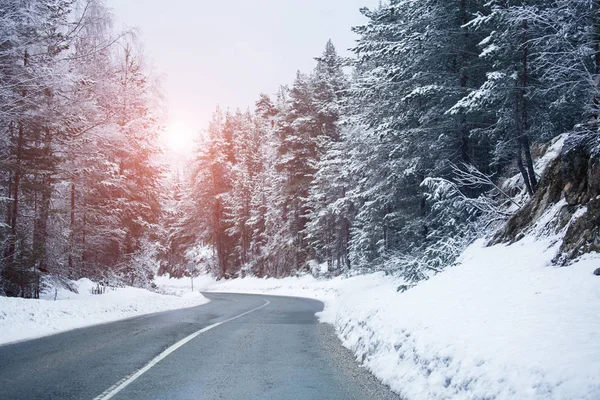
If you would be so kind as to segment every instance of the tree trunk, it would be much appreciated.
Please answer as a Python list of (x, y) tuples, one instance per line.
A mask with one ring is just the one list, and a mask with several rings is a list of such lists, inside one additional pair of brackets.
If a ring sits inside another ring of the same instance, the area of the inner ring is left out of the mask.
[(600, 0), (593, 0), (592, 6), (593, 8), (592, 12), (593, 28), (594, 67), (594, 72), (596, 76), (595, 88), (596, 92), (593, 101), (593, 128), (597, 131), (600, 127)]
[(344, 242), (343, 243), (343, 257), (346, 269), (347, 270), (351, 270), (350, 251), (350, 245), (349, 247), (350, 239), (350, 222), (348, 218), (344, 218), (343, 237)]
[[(7, 258), (10, 263), (14, 263), (15, 259), (14, 259), (16, 247), (17, 226), (18, 218), (18, 214), (19, 190), (21, 174), (20, 170), (22, 153), (24, 136), (24, 131), (23, 122), (19, 121), (17, 124), (17, 136), (15, 154), (15, 161), (14, 176), (12, 192), (12, 205), (10, 213), (10, 235), (7, 253)], [(23, 63), (25, 67), (29, 65), (29, 55), (26, 49), (23, 56)], [(21, 97), (26, 97), (27, 93), (26, 89), (23, 89), (21, 93)]]
[(86, 243), (87, 215), (84, 206), (84, 210), (82, 226), (82, 242), (81, 257), (80, 272), (80, 276), (83, 276), (83, 271), (85, 271), (86, 265)]
[[(13, 181), (13, 171), (9, 169), (8, 176), (8, 182), (6, 196), (10, 197), (12, 193)], [(10, 226), (11, 222), (11, 205), (9, 204), (6, 211), (6, 218), (5, 222), (7, 226)], [(9, 139), (10, 141), (14, 140), (14, 123), (11, 121), (9, 125)]]
[(520, 172), (524, 180), (525, 185), (527, 189), (527, 192), (532, 196), (534, 192), (529, 179), (528, 173), (524, 166), (523, 161), (522, 154), (523, 150), (522, 143), (521, 141), (518, 142), (517, 161), (517, 165)]
[[(459, 51), (460, 62), (459, 71), (459, 84), (461, 89), (466, 89), (468, 81), (467, 68), (467, 64), (469, 32), (464, 26), (468, 21), (467, 4), (467, 0), (459, 0), (460, 25), (459, 29), (463, 30), (463, 40), (462, 47)], [(469, 155), (469, 129), (467, 125), (467, 119), (465, 114), (461, 113), (459, 117), (459, 142), (461, 158), (461, 161), (465, 163), (471, 163), (472, 161)]]
[(16, 143), (15, 158), (15, 164), (13, 184), (11, 196), (12, 198), (12, 203), (10, 211), (10, 234), (8, 248), (6, 257), (11, 264), (15, 261), (14, 257), (16, 248), (17, 226), (18, 221), (19, 203), (19, 190), (21, 174), (20, 168), (22, 152), (24, 130), (22, 122), (18, 122), (18, 131)]
[(528, 128), (528, 113), (526, 93), (528, 85), (528, 62), (529, 50), (527, 38), (528, 26), (526, 21), (523, 21), (522, 26), (522, 43), (523, 47), (522, 52), (522, 69), (521, 84), (521, 127), (521, 139), (526, 165), (528, 172), (531, 189), (534, 193), (537, 189), (537, 181), (530, 150), (530, 144), (527, 134)]
[[(521, 72), (520, 80), (515, 81), (515, 103), (514, 107), (515, 113), (515, 123), (517, 147), (517, 164), (528, 192), (531, 196), (537, 190), (537, 182), (531, 154), (529, 140), (527, 135), (528, 125), (528, 114), (526, 96), (526, 91), (528, 83), (528, 61), (527, 24), (525, 20), (522, 24), (521, 46), (522, 44), (521, 57)], [(523, 155), (525, 158), (525, 163), (523, 160)]]
[(521, 139), (523, 135), (521, 121), (522, 123), (520, 110), (521, 102), (521, 97), (522, 93), (518, 82), (515, 82), (515, 101), (514, 105), (515, 117), (515, 122), (517, 150), (516, 156), (518, 168), (523, 178), (523, 180), (529, 194), (533, 196), (533, 191), (531, 185), (528, 172), (524, 165), (523, 160), (523, 143)]
[(75, 226), (75, 184), (74, 181), (71, 185), (70, 202), (70, 217), (69, 248), (68, 263), (69, 273), (73, 272), (74, 264), (73, 257), (75, 237), (75, 232), (74, 234)]
[[(52, 172), (48, 170), (44, 170), (41, 174), (41, 201), (39, 205), (39, 212), (35, 221), (34, 228), (33, 250), (35, 257), (35, 264), (32, 265), (34, 277), (34, 284), (33, 297), (39, 296), (40, 273), (48, 271), (47, 264), (47, 257), (46, 250), (48, 234), (47, 227), (49, 217), (52, 188)], [(42, 154), (48, 164), (52, 154), (51, 144), (52, 142), (52, 134), (50, 128), (45, 128), (44, 146)], [(37, 206), (37, 191), (36, 193), (36, 208)]]

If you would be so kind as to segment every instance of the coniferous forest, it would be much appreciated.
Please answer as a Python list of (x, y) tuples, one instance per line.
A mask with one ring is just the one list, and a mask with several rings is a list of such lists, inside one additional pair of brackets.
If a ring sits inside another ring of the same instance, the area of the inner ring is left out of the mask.
[(67, 279), (86, 277), (113, 279), (119, 277), (129, 284), (142, 284), (153, 276), (146, 256), (157, 249), (156, 241), (161, 212), (161, 169), (153, 160), (159, 149), (156, 139), (160, 124), (159, 91), (146, 69), (133, 32), (113, 33), (109, 12), (100, 1), (53, 0), (45, 1), (9, 0), (0, 2), (0, 48), (1, 204), (2, 281), (0, 292), (9, 296), (38, 297), (46, 276)]
[(597, 156), (600, 109), (600, 0), (392, 0), (372, 9), (361, 10), (368, 22), (351, 28), (358, 36), (351, 57), (341, 57), (332, 42), (324, 38), (323, 54), (316, 54), (314, 71), (299, 71), (292, 83), (282, 85), (276, 94), (263, 94), (245, 111), (217, 108), (207, 129), (198, 135), (197, 150), (182, 175), (167, 175), (157, 140), (164, 112), (160, 86), (148, 67), (134, 32), (114, 32), (109, 11), (100, 0), (0, 0), (0, 244), (0, 295), (38, 297), (47, 282), (88, 277), (115, 285), (149, 286), (155, 274), (187, 275), (190, 262), (221, 279), (249, 275), (279, 277), (326, 270), (329, 276), (380, 271), (400, 275), (415, 284), (450, 265), (469, 243), (501, 226), (524, 207), (543, 185), (535, 163), (556, 138), (565, 133), (591, 157)]

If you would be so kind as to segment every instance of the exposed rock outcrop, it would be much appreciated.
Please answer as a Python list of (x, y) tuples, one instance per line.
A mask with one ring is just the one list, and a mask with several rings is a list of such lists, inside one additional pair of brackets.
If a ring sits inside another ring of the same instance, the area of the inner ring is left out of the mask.
[(554, 260), (559, 264), (565, 264), (583, 254), (594, 251), (600, 251), (600, 157), (595, 146), (589, 144), (589, 136), (572, 136), (566, 142), (559, 156), (550, 163), (540, 181), (538, 189), (533, 198), (514, 215), (501, 230), (496, 233), (491, 243), (514, 242), (520, 240), (534, 225), (544, 213), (564, 199), (565, 203), (548, 226), (556, 232), (565, 230), (560, 252)]

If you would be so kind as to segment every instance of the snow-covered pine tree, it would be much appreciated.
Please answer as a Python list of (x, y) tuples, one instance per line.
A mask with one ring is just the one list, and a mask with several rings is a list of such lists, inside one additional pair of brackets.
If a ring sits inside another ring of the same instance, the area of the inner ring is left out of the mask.
[(357, 181), (357, 215), (351, 243), (352, 256), (360, 266), (381, 267), (391, 256), (417, 250), (426, 240), (428, 228), (427, 206), (421, 184), (427, 176), (450, 176), (450, 162), (466, 162), (485, 165), (490, 143), (474, 140), (471, 132), (480, 121), (469, 119), (463, 112), (452, 115), (446, 113), (456, 102), (483, 79), (482, 63), (476, 55), (476, 47), (480, 34), (470, 30), (468, 22), (482, 7), (478, 1), (445, 2), (429, 1), (418, 2), (398, 0), (363, 12), (369, 20), (367, 24), (353, 28), (360, 37), (354, 51), (357, 56), (356, 74), (350, 92), (350, 112), (355, 122), (366, 127), (364, 142), (369, 142), (367, 153), (355, 161), (365, 166), (370, 172)]
[(278, 122), (282, 115), (280, 111), (288, 105), (287, 88), (282, 87), (275, 102), (263, 94), (256, 103), (255, 112), (257, 128), (261, 138), (261, 143), (259, 149), (262, 166), (261, 170), (256, 177), (256, 185), (252, 195), (252, 209), (249, 224), (253, 229), (253, 241), (252, 245), (254, 257), (252, 272), (259, 276), (273, 276), (277, 277), (289, 275), (293, 267), (295, 256), (295, 243), (292, 231), (292, 219), (288, 217), (286, 207), (287, 201), (287, 175), (282, 173), (278, 168), (280, 154), (278, 150), (281, 145), (282, 139), (280, 135)]
[(350, 202), (346, 201), (346, 193), (349, 189), (346, 161), (347, 142), (342, 143), (343, 139), (341, 132), (340, 121), (349, 84), (343, 69), (345, 62), (337, 53), (332, 41), (328, 41), (322, 56), (316, 58), (317, 64), (312, 77), (313, 94), (316, 107), (316, 121), (321, 130), (317, 140), (316, 172), (310, 187), (308, 202), (308, 222), (306, 226), (306, 234), (318, 263), (326, 262), (330, 271), (341, 271), (350, 269), (350, 260), (348, 256), (352, 207)]
[(3, 256), (0, 268), (3, 284), (2, 292), (8, 295), (27, 297), (38, 297), (41, 289), (41, 274), (48, 272), (49, 265), (47, 256), (48, 226), (53, 189), (59, 161), (56, 152), (57, 141), (62, 133), (60, 115), (65, 105), (60, 94), (70, 82), (67, 65), (64, 61), (67, 45), (70, 39), (68, 25), (73, 6), (72, 1), (57, 1), (50, 4), (32, 1), (6, 1), (1, 2), (0, 55), (1, 64), (0, 73), (0, 124), (2, 131), (3, 174), (4, 182), (3, 205), (6, 218), (2, 231), (2, 248)]
[(284, 219), (289, 223), (293, 244), (294, 261), (289, 270), (306, 270), (310, 249), (304, 231), (307, 221), (308, 207), (307, 203), (309, 188), (314, 176), (318, 153), (318, 147), (317, 142), (321, 132), (321, 128), (316, 117), (316, 106), (313, 96), (312, 84), (310, 77), (298, 72), (284, 104), (279, 110), (280, 114), (276, 122), (277, 134), (279, 138), (279, 156), (277, 164), (277, 170), (284, 175), (285, 189)]

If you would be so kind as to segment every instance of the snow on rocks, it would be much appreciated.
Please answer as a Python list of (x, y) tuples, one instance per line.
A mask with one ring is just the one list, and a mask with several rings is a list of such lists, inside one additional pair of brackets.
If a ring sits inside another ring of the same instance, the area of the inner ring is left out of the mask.
[(111, 322), (140, 315), (182, 308), (197, 306), (209, 301), (198, 292), (188, 293), (180, 297), (154, 293), (147, 290), (129, 287), (125, 288), (109, 289), (103, 294), (99, 295), (91, 294), (96, 284), (87, 279), (82, 279), (73, 283), (77, 287), (78, 293), (74, 293), (66, 290), (57, 290), (56, 295), (57, 300), (54, 301), (55, 291), (50, 292), (42, 299), (27, 299), (0, 297), (0, 345), (16, 341), (26, 340), (102, 323)]
[(308, 277), (277, 279), (248, 278), (217, 282), (205, 276), (197, 282), (204, 290), (288, 295), (317, 298), (325, 302), (325, 309), (319, 316), (321, 321), (333, 324), (343, 344), (353, 352), (359, 361), (385, 383), (408, 400), (433, 399), (599, 399), (600, 392), (600, 281), (592, 275), (600, 259), (597, 255), (588, 255), (569, 267), (556, 267), (549, 265), (557, 246), (553, 241), (527, 237), (515, 244), (484, 247), (483, 241), (476, 242), (465, 251), (457, 265), (403, 293), (396, 289), (403, 283), (388, 276), (378, 274), (326, 281)]

